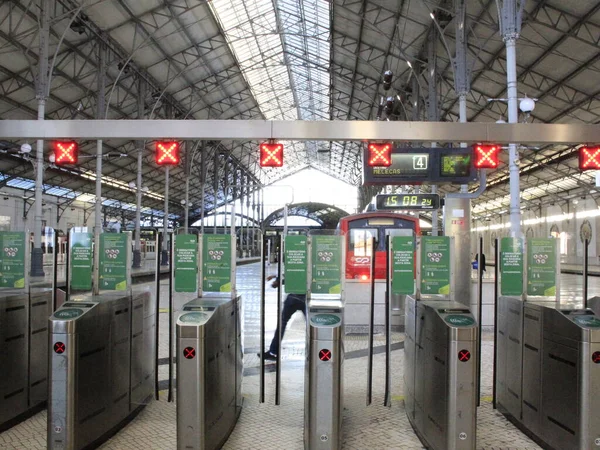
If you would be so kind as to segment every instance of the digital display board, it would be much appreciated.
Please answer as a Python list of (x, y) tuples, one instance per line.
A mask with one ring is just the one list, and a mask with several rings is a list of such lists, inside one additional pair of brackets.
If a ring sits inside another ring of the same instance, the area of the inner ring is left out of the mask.
[(429, 153), (396, 153), (391, 155), (391, 165), (386, 167), (373, 167), (373, 175), (376, 177), (401, 176), (405, 176), (422, 175), (430, 169), (429, 164)]
[(471, 170), (472, 162), (472, 154), (442, 154), (440, 161), (440, 177), (464, 177), (468, 176)]
[(439, 209), (440, 205), (440, 198), (438, 194), (414, 194), (403, 193), (399, 194), (381, 194), (376, 196), (376, 210), (428, 210)]
[(394, 147), (391, 151), (391, 164), (387, 166), (368, 166), (365, 154), (363, 160), (363, 185), (404, 185), (435, 184), (467, 184), (478, 179), (477, 170), (473, 163), (473, 147), (447, 148), (406, 148)]

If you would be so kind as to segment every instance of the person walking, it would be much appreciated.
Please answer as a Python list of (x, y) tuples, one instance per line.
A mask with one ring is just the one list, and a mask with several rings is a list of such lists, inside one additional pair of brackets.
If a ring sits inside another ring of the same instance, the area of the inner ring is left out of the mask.
[[(281, 323), (281, 338), (283, 339), (286, 328), (289, 321), (295, 312), (302, 311), (306, 319), (306, 294), (295, 294), (289, 293), (283, 303)], [(263, 359), (272, 361), (276, 360), (280, 348), (279, 333), (279, 329), (277, 328), (271, 341), (269, 349), (262, 354)], [(269, 281), (274, 279), (271, 287), (275, 288), (279, 287), (280, 280), (278, 276), (272, 275), (266, 278)]]

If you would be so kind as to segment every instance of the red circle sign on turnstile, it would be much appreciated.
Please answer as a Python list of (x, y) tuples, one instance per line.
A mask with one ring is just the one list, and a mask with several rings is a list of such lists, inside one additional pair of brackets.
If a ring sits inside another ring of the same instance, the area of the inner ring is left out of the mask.
[(62, 342), (56, 342), (54, 345), (54, 352), (58, 354), (63, 354), (66, 348), (65, 344)]
[(470, 351), (465, 349), (459, 351), (458, 356), (459, 361), (464, 362), (466, 362), (470, 360), (471, 356)]
[(186, 359), (194, 359), (196, 354), (195, 348), (193, 347), (187, 347), (183, 350), (183, 354)]
[(326, 349), (321, 349), (319, 352), (319, 359), (322, 361), (328, 361), (331, 359), (332, 355), (330, 350)]
[(592, 361), (596, 364), (600, 364), (600, 351), (597, 351), (593, 353), (592, 357)]

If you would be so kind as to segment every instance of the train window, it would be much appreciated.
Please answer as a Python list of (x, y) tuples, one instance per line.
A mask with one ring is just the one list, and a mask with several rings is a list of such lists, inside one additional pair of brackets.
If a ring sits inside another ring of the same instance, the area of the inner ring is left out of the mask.
[(371, 256), (372, 252), (370, 241), (371, 237), (377, 238), (377, 229), (372, 229), (363, 228), (359, 229), (350, 229), (350, 236), (348, 252), (353, 252), (354, 256)]
[(373, 226), (394, 226), (394, 219), (392, 218), (371, 218), (373, 219), (368, 219), (368, 225)]

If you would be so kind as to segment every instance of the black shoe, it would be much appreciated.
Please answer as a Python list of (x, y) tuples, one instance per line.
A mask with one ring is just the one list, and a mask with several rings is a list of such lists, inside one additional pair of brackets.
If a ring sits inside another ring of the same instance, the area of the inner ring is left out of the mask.
[[(272, 361), (276, 361), (277, 357), (278, 356), (274, 354), (269, 351), (262, 353), (262, 357), (265, 360)], [(258, 354), (259, 358), (261, 355), (259, 354)]]

